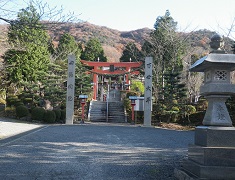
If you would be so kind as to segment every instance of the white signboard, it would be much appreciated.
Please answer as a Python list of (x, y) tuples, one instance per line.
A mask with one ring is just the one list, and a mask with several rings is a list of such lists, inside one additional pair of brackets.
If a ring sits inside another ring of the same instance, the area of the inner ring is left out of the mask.
[[(135, 100), (136, 105), (134, 107), (134, 111), (144, 111), (144, 103), (145, 105), (144, 101), (144, 97), (137, 97), (137, 100)], [(151, 112), (152, 110), (152, 103), (151, 105)]]

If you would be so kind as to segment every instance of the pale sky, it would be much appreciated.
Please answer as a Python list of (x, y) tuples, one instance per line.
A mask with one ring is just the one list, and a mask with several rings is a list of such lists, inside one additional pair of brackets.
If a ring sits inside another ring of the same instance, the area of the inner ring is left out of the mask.
[(223, 35), (227, 35), (229, 27), (230, 27), (235, 17), (235, 0), (161, 0), (48, 0), (47, 2), (52, 5), (62, 5), (67, 10), (73, 11), (77, 14), (82, 14), (78, 17), (81, 19), (97, 25), (107, 26), (107, 27), (124, 31), (133, 30), (146, 27), (153, 28), (156, 18), (164, 15), (167, 9), (170, 11), (171, 15), (178, 24), (179, 31), (190, 31), (196, 29), (207, 29), (216, 31)]
[[(163, 16), (166, 10), (169, 10), (174, 20), (178, 22), (178, 27), (179, 31), (188, 31), (202, 29), (207, 29), (219, 32), (221, 34), (226, 36), (235, 16), (235, 0), (161, 0), (43, 0), (43, 2), (47, 2), (51, 7), (56, 6), (60, 7), (62, 5), (65, 9), (67, 11), (75, 12), (81, 20), (87, 21), (94, 24), (111, 28), (123, 31), (127, 31), (147, 27), (152, 29), (158, 16)], [(17, 2), (23, 2), (27, 0), (18, 0)]]

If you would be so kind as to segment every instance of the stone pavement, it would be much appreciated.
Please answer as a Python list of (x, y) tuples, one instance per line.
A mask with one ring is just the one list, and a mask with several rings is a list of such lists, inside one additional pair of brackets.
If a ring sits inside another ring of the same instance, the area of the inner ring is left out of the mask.
[[(19, 132), (18, 129), (30, 129), (32, 133), (21, 134), (21, 136), (13, 136), (12, 139), (6, 138), (0, 141), (0, 179), (9, 180), (7, 179), (28, 180), (34, 179), (43, 180), (47, 179), (92, 180), (174, 180), (173, 174), (174, 168), (179, 167), (181, 160), (186, 157), (188, 144), (193, 143), (194, 131), (178, 131), (155, 128), (148, 128), (124, 124), (88, 123), (76, 125), (49, 125), (25, 124), (25, 126), (20, 123), (1, 121), (0, 125), (4, 124), (7, 129), (7, 125), (19, 126), (14, 128), (9, 127), (14, 135), (12, 128)], [(8, 131), (5, 128), (5, 137)], [(8, 142), (1, 142), (8, 139)]]

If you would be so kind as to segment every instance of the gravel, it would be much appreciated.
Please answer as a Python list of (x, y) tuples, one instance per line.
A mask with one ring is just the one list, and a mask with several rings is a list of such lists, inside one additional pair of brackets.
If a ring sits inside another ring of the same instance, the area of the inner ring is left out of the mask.
[(11, 139), (7, 142), (1, 143), (0, 156), (0, 164), (1, 168), (0, 175), (0, 179), (8, 180), (9, 179), (25, 180), (30, 179), (53, 179), (110, 180), (114, 179), (117, 180), (157, 180), (174, 180), (173, 172), (175, 168), (180, 166), (180, 161), (186, 157), (188, 144), (193, 144), (194, 131), (180, 131), (155, 128), (140, 127), (126, 124), (87, 123), (80, 125), (51, 125), (38, 128), (31, 132)]

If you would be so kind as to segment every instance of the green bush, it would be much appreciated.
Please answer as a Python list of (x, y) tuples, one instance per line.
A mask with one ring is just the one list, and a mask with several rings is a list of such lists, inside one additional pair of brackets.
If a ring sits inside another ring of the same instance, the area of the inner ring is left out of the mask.
[(56, 122), (60, 122), (61, 118), (61, 110), (53, 110), (56, 116)]
[(207, 109), (208, 105), (208, 101), (206, 99), (202, 98), (201, 97), (197, 103), (197, 106), (196, 107), (197, 111), (205, 111)]
[(59, 119), (61, 119), (63, 123), (65, 123), (66, 117), (66, 110), (61, 110), (61, 118)]
[(12, 107), (6, 107), (5, 110), (5, 114), (3, 114), (7, 117), (16, 117), (16, 111), (14, 106), (10, 106)]
[(29, 115), (29, 111), (28, 108), (23, 105), (19, 105), (21, 106), (17, 106), (16, 109), (16, 116), (19, 118), (25, 117)]
[(6, 100), (0, 97), (0, 104), (4, 104), (5, 105), (6, 104)]
[(16, 102), (14, 105), (16, 107), (20, 106), (24, 106), (24, 103), (20, 101)]
[(190, 115), (189, 116), (189, 121), (187, 116), (181, 117), (181, 118), (178, 123), (184, 125), (189, 125), (189, 124), (197, 126), (202, 125), (203, 117), (204, 119), (205, 113), (207, 111), (202, 111), (194, 113)]
[(44, 108), (40, 107), (36, 107), (32, 110), (31, 117), (33, 120), (43, 121), (44, 115), (46, 111)]
[(126, 93), (126, 98), (130, 99), (129, 98), (129, 96), (137, 96), (138, 94), (139, 93), (132, 91), (130, 91)]
[(33, 98), (24, 98), (23, 101), (25, 104), (30, 103), (32, 103), (33, 102)]
[(66, 108), (66, 107), (63, 103), (60, 108), (61, 108), (61, 110), (67, 109)]
[(49, 123), (55, 123), (56, 117), (56, 115), (54, 111), (48, 110), (47, 110), (44, 115), (44, 122)]
[(171, 107), (173, 108), (170, 110), (175, 111), (179, 112), (180, 111), (178, 107), (174, 106), (175, 107)]
[(6, 99), (7, 105), (8, 106), (16, 105), (14, 104), (19, 101), (18, 97), (14, 95), (8, 95)]
[(186, 114), (189, 115), (196, 113), (196, 108), (192, 105), (187, 105), (186, 108)]
[(196, 125), (201, 125), (205, 115), (206, 111), (200, 111), (202, 112), (197, 112), (193, 114), (192, 114), (189, 116), (191, 123), (198, 124)]

